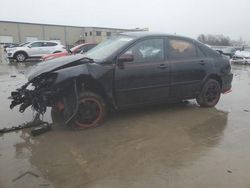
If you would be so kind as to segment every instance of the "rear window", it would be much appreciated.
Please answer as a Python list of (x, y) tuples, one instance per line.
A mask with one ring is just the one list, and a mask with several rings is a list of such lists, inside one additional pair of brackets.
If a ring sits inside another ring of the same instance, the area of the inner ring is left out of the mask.
[(202, 51), (203, 52), (208, 56), (211, 57), (221, 57), (221, 54), (220, 54), (216, 51), (205, 45), (201, 43), (198, 43), (198, 46)]

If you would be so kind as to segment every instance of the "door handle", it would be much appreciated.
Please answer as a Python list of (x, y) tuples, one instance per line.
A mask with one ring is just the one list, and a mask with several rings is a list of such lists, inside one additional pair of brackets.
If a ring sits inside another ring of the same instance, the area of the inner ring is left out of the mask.
[(159, 67), (161, 69), (169, 68), (168, 67), (168, 65), (164, 64), (160, 64)]
[(206, 63), (204, 60), (200, 60), (199, 63), (201, 65), (205, 65)]

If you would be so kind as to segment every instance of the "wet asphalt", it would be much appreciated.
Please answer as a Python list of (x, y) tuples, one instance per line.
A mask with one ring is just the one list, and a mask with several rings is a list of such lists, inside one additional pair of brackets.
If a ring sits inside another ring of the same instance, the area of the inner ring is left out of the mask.
[[(55, 124), (52, 131), (36, 137), (30, 136), (30, 130), (26, 130), (0, 135), (0, 188), (7, 188), (18, 187), (27, 188), (31, 187), (82, 188), (150, 188), (154, 187), (161, 188), (205, 187), (210, 188), (220, 187), (245, 188), (250, 188), (250, 72), (250, 66), (232, 65), (234, 76), (232, 92), (222, 96), (219, 102), (215, 108), (200, 108), (194, 100), (177, 104), (160, 105), (132, 110), (128, 110), (110, 114), (106, 122), (100, 127), (82, 131), (73, 131), (65, 127)], [(8, 97), (11, 91), (25, 83), (26, 79), (23, 73), (33, 65), (32, 63), (20, 64), (0, 64), (0, 128), (14, 126), (31, 120), (33, 116), (32, 110), (27, 110), (23, 114), (19, 113), (17, 108), (10, 110)], [(45, 120), (51, 122), (49, 111), (45, 116)]]

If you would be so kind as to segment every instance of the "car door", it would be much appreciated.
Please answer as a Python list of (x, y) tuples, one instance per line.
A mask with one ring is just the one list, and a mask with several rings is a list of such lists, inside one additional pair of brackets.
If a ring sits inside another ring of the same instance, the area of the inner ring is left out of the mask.
[(193, 41), (188, 39), (176, 37), (170, 37), (168, 41), (168, 57), (170, 65), (171, 73), (171, 88), (170, 97), (179, 99), (180, 98), (191, 98), (196, 97), (200, 90), (201, 84), (203, 79), (205, 78), (210, 65), (209, 60), (202, 51), (197, 47)]
[(165, 42), (164, 38), (151, 38), (138, 41), (121, 54), (118, 58), (127, 55), (132, 55), (133, 61), (129, 62), (125, 62), (121, 64), (117, 63), (115, 70), (115, 92), (118, 106), (120, 107), (154, 102), (167, 99), (169, 95), (170, 74), (169, 73), (168, 63), (165, 59)]
[(28, 47), (27, 52), (30, 57), (32, 57), (41, 56), (43, 53), (43, 42), (35, 42), (31, 43)]

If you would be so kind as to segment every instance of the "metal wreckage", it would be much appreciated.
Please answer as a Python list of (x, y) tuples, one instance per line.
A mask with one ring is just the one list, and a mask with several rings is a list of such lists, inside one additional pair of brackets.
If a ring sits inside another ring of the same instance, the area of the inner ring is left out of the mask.
[[(94, 63), (92, 59), (85, 57), (81, 54), (70, 56), (56, 59), (45, 62), (39, 63), (27, 74), (28, 82), (21, 87), (12, 92), (11, 93), (11, 103), (10, 107), (12, 110), (15, 106), (20, 105), (19, 110), (22, 113), (30, 106), (37, 114), (35, 121), (46, 112), (47, 107), (52, 107), (51, 114), (52, 112), (52, 119), (61, 118), (61, 123), (69, 126), (75, 129), (89, 128), (97, 125), (96, 122), (104, 119), (106, 112), (104, 107), (104, 103), (98, 95), (90, 92), (82, 92), (86, 90), (96, 91), (99, 93), (103, 93), (100, 89), (97, 80), (104, 82), (103, 75), (108, 73), (111, 68), (105, 67)], [(81, 93), (85, 96), (81, 102), (78, 101), (82, 98)], [(80, 105), (82, 110), (78, 110)], [(102, 96), (103, 98), (108, 96)]]

